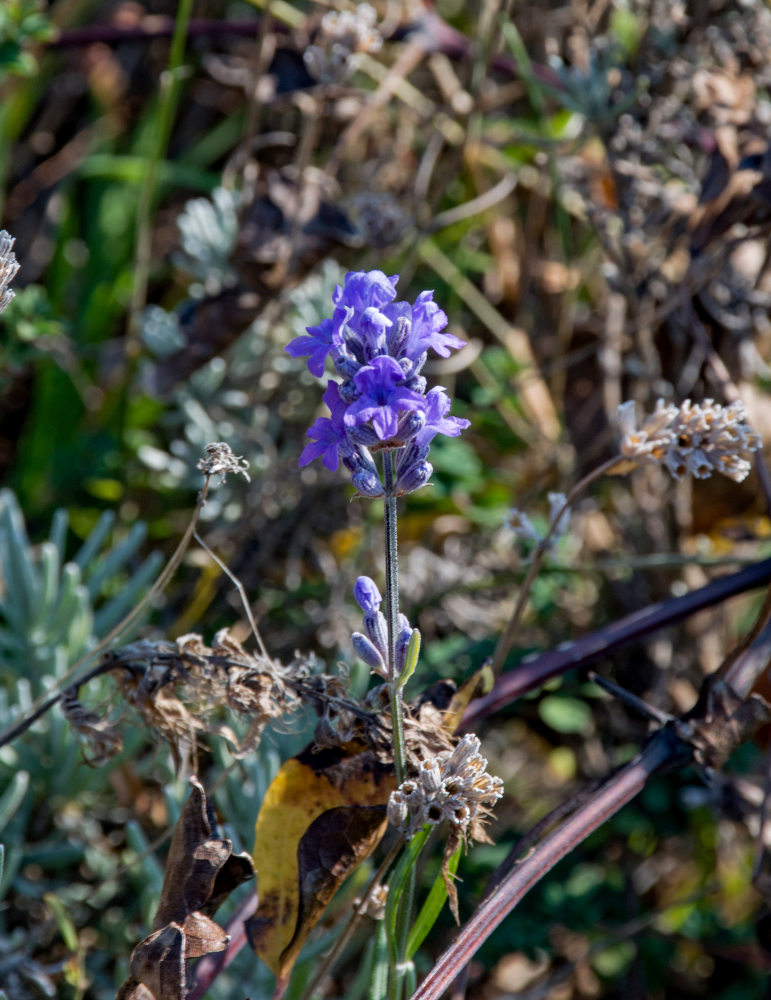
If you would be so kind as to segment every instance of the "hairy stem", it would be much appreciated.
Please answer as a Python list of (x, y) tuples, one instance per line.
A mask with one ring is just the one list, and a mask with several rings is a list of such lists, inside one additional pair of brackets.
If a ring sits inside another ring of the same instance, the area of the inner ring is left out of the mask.
[(384, 503), (386, 585), (385, 601), (388, 636), (388, 682), (393, 732), (394, 764), (397, 784), (401, 784), (406, 778), (406, 760), (404, 739), (402, 697), (396, 670), (396, 644), (399, 628), (398, 565), (398, 548), (396, 498), (394, 487), (394, 467), (393, 452), (387, 449), (383, 454), (385, 498)]

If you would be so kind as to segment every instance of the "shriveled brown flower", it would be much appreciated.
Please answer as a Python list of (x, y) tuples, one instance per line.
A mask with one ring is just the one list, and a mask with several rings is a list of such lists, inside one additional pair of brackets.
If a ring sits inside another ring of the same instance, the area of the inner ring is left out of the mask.
[[(179, 761), (193, 750), (196, 734), (204, 732), (217, 734), (229, 740), (236, 756), (255, 750), (265, 726), (272, 719), (286, 719), (302, 705), (302, 697), (298, 692), (307, 681), (309, 669), (305, 661), (297, 660), (288, 665), (261, 655), (250, 653), (224, 629), (215, 635), (210, 648), (197, 633), (184, 635), (175, 642), (141, 640), (107, 654), (106, 658), (126, 702), (137, 710), (150, 730), (168, 741)], [(240, 741), (229, 726), (220, 721), (222, 708), (250, 721), (247, 734)]]

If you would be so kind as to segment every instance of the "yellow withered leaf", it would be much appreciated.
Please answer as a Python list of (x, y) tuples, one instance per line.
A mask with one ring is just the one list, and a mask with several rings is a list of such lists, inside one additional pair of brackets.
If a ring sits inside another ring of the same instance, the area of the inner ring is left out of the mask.
[(305, 940), (338, 887), (351, 872), (372, 853), (382, 837), (387, 824), (385, 805), (395, 785), (392, 763), (381, 761), (363, 742), (352, 741), (339, 747), (316, 748), (313, 743), (283, 765), (267, 792), (257, 820), (254, 859), (257, 872), (259, 907), (246, 927), (253, 948), (281, 982), (286, 980)]

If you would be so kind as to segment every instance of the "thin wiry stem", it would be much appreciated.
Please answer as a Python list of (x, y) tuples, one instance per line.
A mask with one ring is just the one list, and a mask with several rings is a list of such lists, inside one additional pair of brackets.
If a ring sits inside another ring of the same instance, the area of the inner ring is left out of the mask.
[(581, 479), (570, 491), (563, 506), (553, 518), (546, 534), (537, 546), (526, 577), (521, 587), (510, 619), (496, 647), (491, 664), (494, 674), (499, 674), (510, 651), (532, 587), (539, 572), (556, 530), (566, 512), (584, 490), (620, 461), (620, 456), (614, 456)]
[(391, 848), (376, 871), (364, 895), (356, 906), (347, 924), (333, 946), (315, 971), (313, 981), (301, 995), (300, 1000), (311, 1000), (315, 991), (320, 988), (324, 980), (349, 942), (364, 915), (367, 904), (372, 897), (375, 891), (383, 882), (386, 875), (405, 843), (405, 837), (401, 837)]
[(588, 665), (662, 628), (684, 619), (708, 607), (714, 606), (732, 597), (767, 583), (771, 578), (771, 559), (765, 559), (735, 573), (725, 575), (683, 596), (656, 603), (635, 612), (564, 647), (550, 650), (531, 659), (524, 660), (513, 670), (500, 677), (489, 694), (475, 700), (463, 716), (462, 729), (474, 728), (478, 721), (541, 685), (551, 678)]
[(203, 540), (196, 531), (194, 537), (195, 539), (223, 572), (227, 575), (238, 591), (248, 621), (253, 634), (258, 644), (261, 653), (266, 659), (270, 658), (258, 628), (249, 604), (247, 600), (245, 591), (242, 583), (215, 554)]
[(155, 596), (164, 589), (180, 564), (193, 536), (208, 493), (211, 476), (207, 473), (189, 524), (185, 532), (168, 562), (142, 600), (91, 650), (79, 659), (56, 683), (56, 691), (47, 693), (39, 698), (30, 708), (23, 719), (6, 728), (0, 735), (0, 747), (6, 745), (25, 731), (46, 711), (59, 701), (63, 688), (71, 686), (78, 687), (92, 676), (92, 670), (77, 680), (72, 680), (83, 667), (112, 646), (120, 635), (133, 625), (142, 614)]

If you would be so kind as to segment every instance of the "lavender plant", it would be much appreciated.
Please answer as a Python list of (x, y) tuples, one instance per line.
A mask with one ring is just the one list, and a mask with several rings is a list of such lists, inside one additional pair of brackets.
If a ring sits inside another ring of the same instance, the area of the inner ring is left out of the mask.
[(379, 616), (380, 595), (370, 579), (361, 577), (355, 594), (365, 616), (370, 638), (355, 638), (354, 644), (367, 663), (386, 678), (390, 695), (394, 737), (394, 763), (399, 783), (407, 778), (401, 718), (401, 682), (412, 629), (399, 613), (396, 497), (415, 491), (428, 483), (433, 470), (428, 458), (431, 443), (438, 434), (457, 437), (470, 421), (449, 415), (451, 400), (442, 385), (429, 389), (422, 373), (430, 349), (443, 358), (465, 343), (445, 330), (448, 320), (428, 290), (421, 293), (413, 304), (396, 300), (398, 276), (387, 277), (382, 271), (348, 272), (343, 286), (337, 286), (333, 296), (334, 314), (289, 343), (286, 351), (294, 357), (308, 357), (308, 370), (320, 378), (330, 357), (341, 382), (330, 379), (323, 397), (331, 416), (318, 418), (307, 433), (311, 440), (300, 456), (301, 467), (319, 458), (333, 472), (342, 460), (359, 495), (384, 500), (386, 586), (384, 625)]
[[(398, 787), (389, 800), (389, 817), (394, 826), (411, 837), (446, 818), (450, 828), (445, 864), (464, 837), (483, 839), (481, 819), (502, 794), (500, 780), (487, 775), (476, 737), (466, 736), (457, 747), (421, 761), (408, 760), (404, 736), (402, 691), (418, 662), (420, 634), (399, 611), (398, 569), (397, 498), (428, 485), (433, 469), (428, 459), (431, 443), (437, 435), (458, 436), (470, 422), (450, 414), (451, 398), (442, 386), (429, 387), (422, 372), (430, 350), (445, 358), (465, 343), (446, 330), (448, 319), (428, 291), (421, 292), (413, 304), (396, 299), (398, 277), (374, 271), (348, 273), (333, 295), (333, 314), (287, 345), (292, 357), (307, 357), (310, 373), (322, 378), (329, 358), (340, 380), (328, 379), (324, 400), (331, 415), (319, 417), (307, 432), (311, 440), (299, 457), (301, 467), (319, 458), (333, 472), (343, 463), (359, 496), (384, 499), (386, 598), (369, 576), (359, 576), (353, 593), (363, 613), (363, 632), (354, 632), (351, 641), (358, 656), (386, 683), (390, 705), (394, 766)], [(412, 851), (410, 864), (398, 868), (391, 888), (394, 931), (390, 944), (389, 997), (399, 998), (411, 972), (407, 957), (407, 931), (411, 920), (414, 867), (418, 852)], [(446, 887), (453, 901), (452, 881), (446, 876)]]

